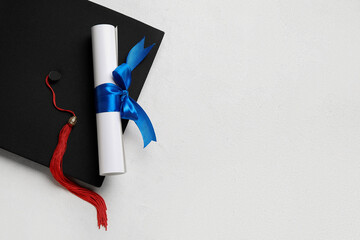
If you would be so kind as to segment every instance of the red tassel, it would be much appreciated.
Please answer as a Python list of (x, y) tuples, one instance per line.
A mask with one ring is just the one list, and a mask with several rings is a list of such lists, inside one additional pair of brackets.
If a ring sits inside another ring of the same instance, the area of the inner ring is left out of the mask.
[(62, 167), (63, 163), (63, 156), (66, 150), (67, 145), (67, 141), (73, 126), (68, 122), (61, 130), (59, 135), (59, 139), (58, 143), (51, 160), (50, 166), (50, 170), (53, 176), (61, 185), (80, 198), (90, 203), (95, 207), (97, 211), (98, 227), (103, 226), (107, 231), (107, 216), (106, 212), (107, 208), (105, 202), (101, 196), (96, 193), (92, 191), (82, 187), (68, 179), (68, 178), (64, 176)]
[(106, 212), (107, 208), (104, 199), (98, 194), (92, 191), (80, 186), (69, 179), (63, 174), (63, 157), (65, 153), (67, 145), (68, 138), (74, 125), (76, 124), (76, 116), (72, 111), (59, 108), (56, 104), (55, 98), (55, 94), (48, 81), (49, 77), (47, 75), (46, 81), (46, 85), (49, 87), (53, 94), (53, 104), (58, 110), (72, 113), (73, 115), (69, 120), (69, 121), (61, 130), (59, 134), (59, 138), (58, 143), (52, 157), (50, 164), (50, 170), (53, 176), (61, 185), (80, 198), (92, 204), (96, 208), (97, 212), (98, 225), (99, 229), (102, 225), (107, 231), (107, 216)]

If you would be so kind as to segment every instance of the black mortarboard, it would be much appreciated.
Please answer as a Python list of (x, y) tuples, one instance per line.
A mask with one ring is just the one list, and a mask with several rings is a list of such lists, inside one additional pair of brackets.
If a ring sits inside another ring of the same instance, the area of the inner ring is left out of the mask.
[[(58, 105), (75, 111), (78, 118), (78, 123), (69, 140), (69, 146), (65, 155), (63, 168), (65, 174), (95, 186), (101, 186), (104, 177), (99, 176), (94, 99), (94, 87), (91, 38), (91, 29), (93, 25), (105, 23), (118, 26), (118, 51), (119, 63), (124, 62), (129, 51), (135, 44), (145, 36), (146, 40), (145, 45), (156, 44), (144, 61), (132, 72), (132, 82), (128, 93), (133, 99), (137, 100), (163, 37), (163, 32), (138, 21), (85, 0), (18, 0), (0, 2), (0, 114), (0, 147), (14, 153), (49, 167), (50, 160), (56, 144), (59, 131), (68, 117), (54, 109), (51, 100), (51, 94), (45, 84), (44, 79), (53, 69), (61, 73), (61, 80), (53, 85), (57, 98)], [(123, 122), (123, 130), (127, 123)]]

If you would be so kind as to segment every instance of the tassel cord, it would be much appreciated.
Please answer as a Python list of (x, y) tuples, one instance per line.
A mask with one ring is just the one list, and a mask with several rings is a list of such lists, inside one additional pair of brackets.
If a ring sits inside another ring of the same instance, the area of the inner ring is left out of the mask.
[(63, 157), (66, 151), (68, 139), (73, 127), (76, 123), (76, 117), (73, 111), (60, 108), (56, 105), (56, 99), (55, 94), (52, 88), (49, 83), (49, 75), (46, 78), (46, 84), (50, 89), (53, 95), (53, 103), (56, 109), (66, 112), (70, 113), (74, 116), (70, 118), (68, 123), (64, 125), (59, 134), (58, 143), (51, 159), (50, 166), (50, 170), (55, 180), (69, 191), (80, 198), (90, 203), (96, 208), (97, 212), (98, 227), (100, 228), (102, 225), (107, 231), (107, 216), (106, 212), (107, 208), (104, 199), (98, 194), (75, 183), (66, 177), (63, 173)]

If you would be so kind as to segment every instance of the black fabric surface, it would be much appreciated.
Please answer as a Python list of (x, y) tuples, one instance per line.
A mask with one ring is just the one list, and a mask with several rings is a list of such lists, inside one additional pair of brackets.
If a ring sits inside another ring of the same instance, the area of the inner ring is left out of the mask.
[[(52, 105), (51, 94), (45, 83), (45, 77), (52, 70), (60, 71), (62, 77), (59, 81), (52, 85), (57, 96), (57, 102), (60, 107), (73, 110), (78, 117), (78, 123), (74, 128), (69, 138), (67, 152), (65, 153), (63, 166), (65, 174), (100, 188), (104, 178), (99, 176), (95, 112), (94, 107), (94, 91), (91, 40), (91, 27), (96, 24), (107, 23), (119, 26), (119, 63), (124, 62), (129, 51), (142, 37), (146, 36), (145, 47), (152, 43), (156, 44), (144, 61), (133, 71), (129, 95), (136, 100), (140, 93), (164, 34), (163, 32), (138, 21), (93, 3), (83, 0), (16, 0), (12, 1), (1, 1), (0, 6), (0, 147), (9, 151), (49, 167), (51, 157), (57, 143), (59, 131), (67, 121), (70, 115), (56, 110)], [(127, 122), (122, 122), (124, 131)]]

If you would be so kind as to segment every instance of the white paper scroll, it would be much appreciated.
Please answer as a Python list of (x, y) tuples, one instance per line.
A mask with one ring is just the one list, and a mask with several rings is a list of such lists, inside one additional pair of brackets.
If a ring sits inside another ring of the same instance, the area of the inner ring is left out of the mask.
[[(96, 113), (98, 143), (99, 163), (99, 171), (102, 176), (125, 173), (125, 165), (122, 135), (121, 118), (119, 112)], [(112, 71), (118, 66), (117, 49), (117, 30), (114, 26), (106, 24), (101, 24), (91, 27), (93, 56), (94, 78), (95, 87), (105, 83), (114, 83), (112, 75)]]

